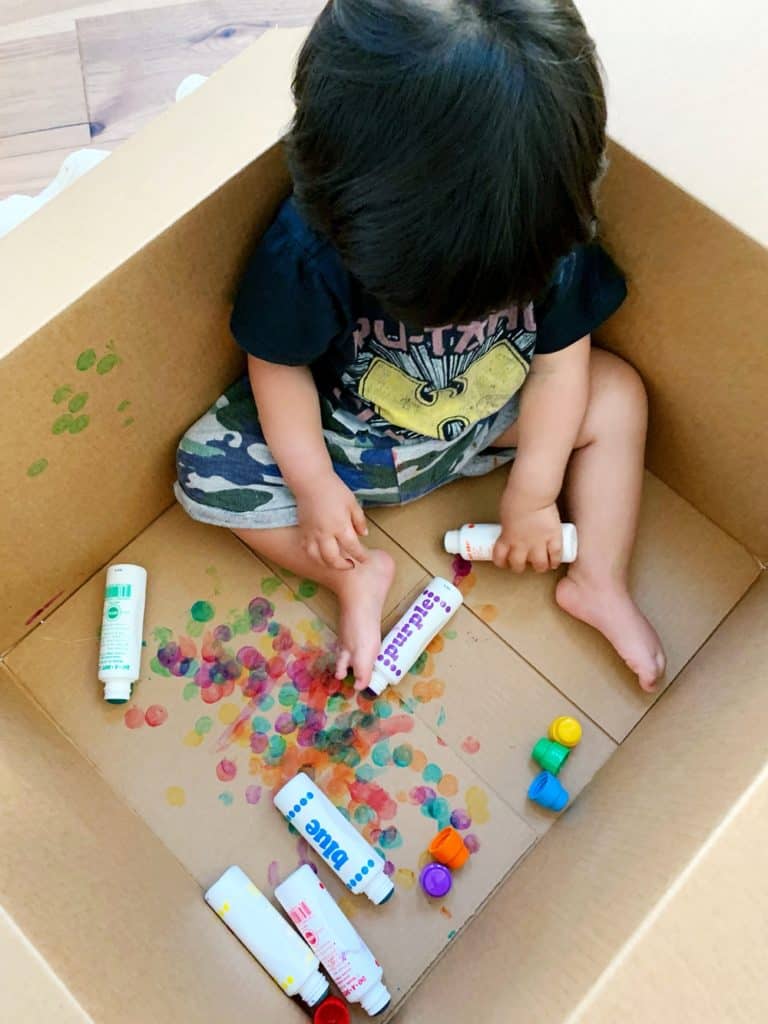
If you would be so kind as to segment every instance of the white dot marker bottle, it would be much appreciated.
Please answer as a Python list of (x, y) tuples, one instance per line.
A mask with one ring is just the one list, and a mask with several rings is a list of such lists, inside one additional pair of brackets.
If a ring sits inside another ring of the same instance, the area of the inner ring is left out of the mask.
[(319, 961), (308, 945), (301, 939), (264, 895), (238, 866), (231, 866), (205, 894), (205, 900), (289, 997), (298, 994), (310, 1008), (324, 999), (329, 990), (329, 982), (319, 969)]
[(347, 1001), (358, 1004), (371, 1016), (381, 1013), (390, 1003), (391, 995), (382, 982), (383, 969), (370, 950), (309, 865), (303, 865), (275, 889), (276, 897), (313, 950)]
[(147, 571), (142, 566), (127, 564), (118, 564), (108, 567), (107, 574), (101, 633), (98, 678), (104, 685), (104, 697), (107, 702), (115, 704), (125, 703), (130, 699), (133, 685), (139, 678), (147, 577)]
[(384, 872), (385, 860), (344, 817), (310, 777), (302, 772), (289, 781), (274, 797), (274, 805), (334, 871), (352, 893), (365, 893), (372, 902), (379, 906), (394, 894), (394, 884)]
[[(502, 532), (502, 526), (495, 524), (466, 524), (459, 529), (446, 532), (444, 539), (445, 553), (459, 555), (469, 561), (491, 561), (495, 544)], [(578, 539), (575, 525), (571, 523), (562, 523), (562, 563), (571, 563), (576, 560), (578, 552)]]
[(368, 691), (378, 696), (390, 685), (395, 685), (400, 682), (437, 634), (454, 615), (463, 602), (463, 594), (447, 580), (436, 576), (426, 587), (384, 638), (374, 666)]

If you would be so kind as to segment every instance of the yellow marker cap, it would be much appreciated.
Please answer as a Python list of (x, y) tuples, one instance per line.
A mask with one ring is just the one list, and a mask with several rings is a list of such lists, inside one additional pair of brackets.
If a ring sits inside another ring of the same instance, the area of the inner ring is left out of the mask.
[(578, 745), (582, 737), (582, 728), (579, 722), (574, 718), (567, 716), (562, 716), (557, 718), (550, 724), (548, 732), (548, 738), (567, 747), (572, 748)]

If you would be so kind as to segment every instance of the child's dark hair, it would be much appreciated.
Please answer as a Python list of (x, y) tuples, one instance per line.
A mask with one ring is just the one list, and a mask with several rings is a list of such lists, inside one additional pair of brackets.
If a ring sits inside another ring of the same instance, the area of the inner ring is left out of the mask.
[(541, 295), (560, 256), (593, 235), (595, 222), (594, 186), (601, 170), (605, 145), (605, 100), (595, 48), (571, 0), (332, 0), (319, 16), (300, 54), (294, 85), (297, 110), (287, 142), (297, 204), (310, 223), (333, 241), (351, 274), (391, 313), (412, 324), (437, 325), (468, 320)]

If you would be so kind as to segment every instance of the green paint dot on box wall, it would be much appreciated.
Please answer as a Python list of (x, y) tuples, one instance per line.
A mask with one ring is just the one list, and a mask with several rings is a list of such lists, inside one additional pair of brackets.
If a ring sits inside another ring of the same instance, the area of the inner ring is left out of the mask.
[(117, 412), (124, 412), (131, 404), (129, 400), (122, 400), (117, 407)]
[(281, 580), (275, 576), (262, 579), (261, 584), (261, 588), (262, 592), (265, 596), (269, 596), (275, 592), (281, 585)]
[(46, 469), (49, 464), (47, 459), (41, 458), (32, 463), (27, 470), (27, 475), (30, 477), (35, 477), (41, 474)]
[(69, 433), (74, 434), (79, 433), (87, 427), (90, 421), (90, 417), (86, 414), (82, 414), (75, 419), (73, 421), (69, 426)]
[(310, 579), (305, 579), (300, 582), (298, 589), (299, 595), (303, 598), (311, 598), (318, 592), (318, 584)]
[(125, 420), (124, 420), (122, 425), (123, 427), (127, 427), (133, 424), (135, 421), (134, 417), (129, 417)]
[(193, 604), (190, 610), (191, 617), (198, 622), (208, 622), (214, 617), (215, 611), (212, 605), (206, 601), (198, 601)]
[(451, 628), (444, 631), (443, 634), (444, 637), (451, 640), (456, 639), (458, 634), (456, 630)]
[(205, 626), (203, 622), (198, 622), (191, 618), (187, 621), (186, 631), (189, 636), (193, 638), (199, 638), (203, 633)]
[(104, 375), (112, 370), (120, 361), (118, 356), (113, 353), (109, 353), (101, 358), (96, 365), (96, 370), (99, 375)]
[(79, 412), (85, 405), (88, 399), (88, 393), (84, 392), (80, 392), (71, 398), (68, 404), (69, 411), (73, 413)]
[(52, 399), (55, 404), (59, 404), (72, 394), (73, 390), (70, 386), (62, 386), (57, 388), (53, 395)]
[(154, 640), (159, 647), (166, 646), (173, 637), (173, 631), (166, 627), (154, 627), (152, 635)]
[(96, 353), (94, 349), (86, 349), (77, 357), (76, 364), (76, 368), (80, 371), (86, 371), (92, 367), (96, 363), (97, 359)]
[(59, 435), (69, 430), (74, 419), (71, 413), (67, 412), (55, 420), (52, 427), (52, 433), (55, 435)]
[(185, 701), (191, 701), (200, 691), (200, 689), (196, 683), (187, 683), (183, 690), (182, 696)]
[(419, 657), (409, 670), (410, 674), (418, 675), (423, 672), (428, 656), (428, 652), (424, 651)]
[(166, 677), (170, 677), (171, 674), (169, 670), (159, 662), (155, 655), (150, 662), (150, 667), (153, 673)]
[(280, 704), (285, 707), (293, 707), (296, 703), (298, 699), (298, 692), (296, 688), (293, 684), (284, 684), (279, 691), (278, 699)]
[(206, 735), (212, 728), (214, 723), (211, 717), (207, 716), (202, 716), (195, 722), (194, 731), (201, 736)]

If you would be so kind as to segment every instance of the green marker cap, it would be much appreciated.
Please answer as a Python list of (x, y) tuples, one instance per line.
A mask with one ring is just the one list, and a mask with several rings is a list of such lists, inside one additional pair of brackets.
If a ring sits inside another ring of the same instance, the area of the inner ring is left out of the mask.
[(532, 752), (532, 757), (541, 767), (545, 771), (557, 776), (571, 752), (570, 748), (546, 738), (541, 738), (535, 745)]

